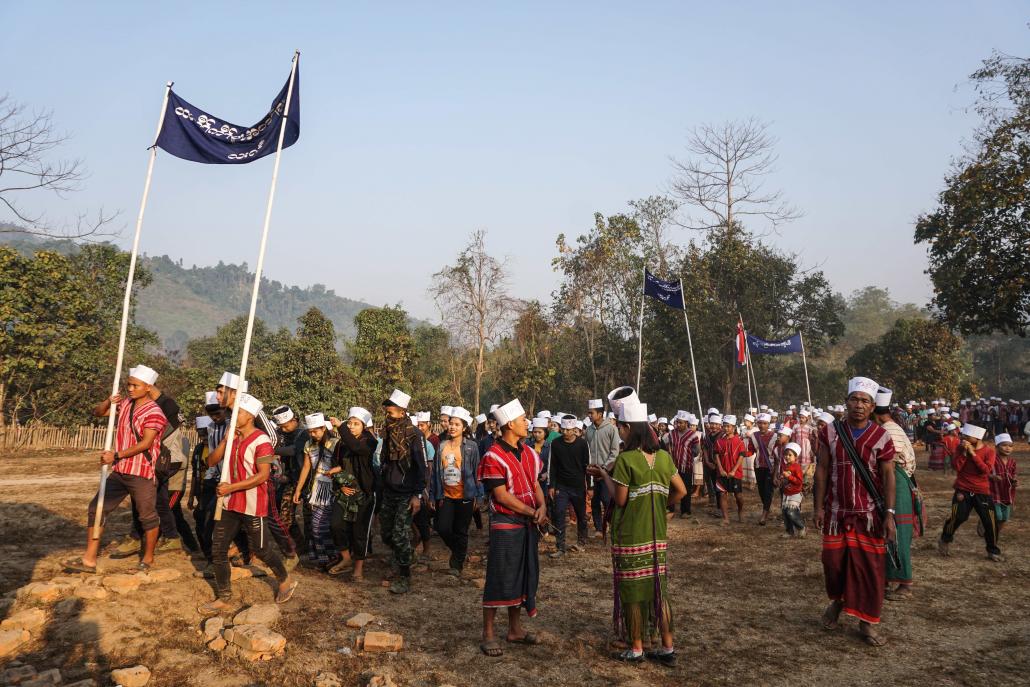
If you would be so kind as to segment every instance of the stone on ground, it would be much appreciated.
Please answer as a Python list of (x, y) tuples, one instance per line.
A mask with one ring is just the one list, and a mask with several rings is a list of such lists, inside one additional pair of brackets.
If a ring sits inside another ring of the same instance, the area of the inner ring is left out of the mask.
[(61, 684), (62, 678), (60, 670), (55, 668), (39, 673), (33, 678), (22, 683), (20, 687), (49, 687)]
[(110, 675), (112, 682), (123, 687), (142, 687), (149, 682), (151, 676), (151, 672), (147, 667), (140, 665), (132, 667), (113, 670)]
[(248, 568), (231, 566), (231, 580), (234, 581), (253, 577), (253, 571)]
[(87, 678), (82, 680), (71, 683), (62, 687), (96, 687), (96, 682), (91, 678)]
[(67, 593), (71, 592), (73, 588), (69, 585), (39, 582), (35, 582), (24, 586), (18, 590), (16, 595), (18, 599), (38, 602), (43, 603), (53, 603), (64, 597)]
[(46, 612), (41, 609), (29, 609), (14, 614), (0, 622), (0, 630), (6, 630), (19, 629), (28, 631), (34, 633), (45, 625), (47, 617)]
[(226, 641), (223, 637), (219, 635), (211, 639), (207, 644), (208, 648), (214, 651), (221, 651), (225, 649), (227, 645)]
[(108, 592), (104, 587), (96, 585), (85, 584), (81, 584), (74, 589), (73, 595), (79, 598), (89, 600), (101, 600), (107, 598)]
[(172, 568), (162, 568), (158, 569), (153, 569), (140, 576), (143, 584), (148, 584), (174, 581), (180, 578), (182, 574), (179, 570)]
[(385, 632), (369, 631), (364, 634), (363, 648), (365, 652), (393, 652), (400, 651), (403, 647), (403, 636), (398, 634), (393, 634)]
[(18, 685), (22, 682), (35, 677), (37, 672), (34, 667), (30, 665), (23, 665), (9, 668), (0, 673), (0, 680), (7, 685)]
[(5, 658), (12, 655), (24, 644), (30, 640), (30, 634), (28, 631), (19, 629), (0, 630), (0, 658)]
[(120, 594), (126, 594), (137, 590), (142, 583), (142, 576), (123, 574), (106, 575), (103, 579), (103, 585), (110, 591)]
[(364, 627), (375, 619), (374, 615), (362, 612), (354, 615), (347, 619), (345, 623), (347, 627), (359, 629)]
[(223, 637), (229, 642), (246, 651), (272, 655), (279, 653), (284, 649), (287, 640), (282, 635), (261, 625), (235, 625), (223, 632)]
[(396, 683), (389, 676), (380, 674), (374, 674), (369, 680), (367, 684), (368, 687), (397, 687)]
[(220, 634), (225, 624), (223, 617), (213, 617), (205, 620), (203, 624), (203, 631), (207, 640), (210, 640), (220, 635)]
[(280, 609), (278, 605), (274, 604), (256, 604), (236, 614), (233, 619), (233, 625), (271, 625), (278, 621), (280, 614)]
[(336, 674), (330, 673), (319, 673), (316, 677), (314, 683), (315, 687), (342, 687), (342, 683), (340, 679)]

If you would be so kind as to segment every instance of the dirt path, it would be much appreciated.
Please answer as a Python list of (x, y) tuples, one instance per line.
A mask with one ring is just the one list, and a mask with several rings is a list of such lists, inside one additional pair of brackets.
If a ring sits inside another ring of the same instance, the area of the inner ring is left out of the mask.
[[(776, 521), (758, 528), (755, 492), (747, 492), (747, 522), (722, 528), (696, 503), (693, 518), (670, 523), (670, 577), (680, 663), (673, 671), (652, 665), (626, 666), (607, 659), (611, 614), (610, 556), (597, 542), (557, 563), (541, 555), (540, 616), (532, 624), (549, 642), (539, 647), (506, 646), (502, 659), (485, 659), (476, 648), (481, 627), (480, 592), (471, 580), (457, 581), (435, 570), (416, 574), (412, 594), (393, 598), (379, 584), (385, 570), (381, 561), (370, 562), (366, 584), (356, 586), (308, 570), (297, 570), (301, 585), (277, 628), (289, 640), (285, 657), (258, 666), (205, 650), (195, 606), (212, 595), (209, 583), (193, 577), (108, 600), (78, 602), (78, 606), (51, 613), (45, 641), (32, 643), (22, 658), (40, 668), (59, 667), (70, 677), (100, 676), (112, 667), (144, 663), (155, 672), (150, 685), (311, 685), (317, 671), (333, 671), (351, 686), (367, 670), (390, 674), (399, 684), (432, 687), (445, 684), (616, 685), (989, 685), (1022, 683), (1030, 672), (1030, 529), (1020, 508), (1000, 541), (1007, 562), (999, 565), (986, 561), (972, 521), (960, 528), (951, 559), (939, 558), (934, 546), (950, 501), (950, 478), (923, 470), (918, 478), (929, 499), (930, 522), (927, 536), (914, 544), (916, 594), (909, 602), (886, 605), (882, 630), (890, 644), (878, 651), (861, 644), (851, 620), (843, 633), (822, 632), (816, 623), (824, 604), (819, 537), (786, 542)], [(95, 488), (95, 456), (47, 455), (0, 458), (0, 593), (58, 574), (59, 560), (79, 549), (85, 536), (85, 507)], [(346, 656), (338, 650), (353, 646), (357, 633), (342, 622), (358, 610), (376, 615), (375, 628), (404, 634), (406, 647), (396, 655)], [(271, 600), (268, 581), (248, 579), (234, 585), (240, 605)], [(159, 565), (193, 572), (186, 557), (167, 553), (158, 558)], [(117, 536), (128, 530), (128, 510), (117, 511), (108, 532)], [(471, 553), (483, 554), (486, 538), (473, 529)], [(482, 563), (470, 566), (470, 578), (483, 575)], [(107, 562), (111, 570), (130, 567), (131, 562)], [(437, 556), (445, 553), (434, 538)], [(376, 537), (376, 555), (384, 549)]]

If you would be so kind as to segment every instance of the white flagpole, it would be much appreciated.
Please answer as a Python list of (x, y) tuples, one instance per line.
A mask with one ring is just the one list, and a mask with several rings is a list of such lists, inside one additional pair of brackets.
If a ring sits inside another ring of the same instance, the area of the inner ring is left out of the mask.
[[(231, 416), (226, 435), (225, 450), (222, 461), (220, 483), (227, 482), (239, 410), (239, 401), (245, 384), (249, 353), (252, 339), (260, 282), (262, 274), (271, 215), (276, 187), (282, 149), (294, 85), (297, 66), (299, 58), (299, 51), (295, 51), (283, 113), (274, 162), (272, 179), (267, 202), (263, 228), (255, 274), (251, 301), (239, 375), (239, 384), (241, 388), (236, 390)], [(223, 506), (223, 498), (219, 497), (216, 502), (215, 520), (220, 520)]]
[(806, 388), (808, 399), (808, 404), (811, 408), (812, 403), (808, 372), (807, 367), (807, 362), (802, 331), (799, 329), (798, 331), (802, 349), (804, 372), (805, 374)]
[(646, 264), (644, 265), (642, 277), (642, 284), (641, 303), (639, 321), (638, 346), (638, 366), (636, 384), (636, 391), (639, 397), (641, 382), (642, 356), (642, 332), (644, 309), (645, 300), (646, 296), (645, 292), (646, 288)]
[[(137, 219), (133, 243), (131, 248), (129, 268), (123, 302), (119, 339), (111, 396), (118, 394), (127, 335), (127, 329), (131, 303), (131, 296), (142, 226), (150, 188), (153, 170), (157, 152), (156, 141), (161, 131), (168, 101), (169, 93), (173, 83), (167, 81), (154, 141), (150, 151), (143, 193)], [(101, 523), (108, 471), (108, 465), (102, 465), (95, 518), (92, 533), (93, 539), (99, 539), (101, 532)], [(116, 408), (112, 405), (109, 411), (107, 428), (105, 437), (104, 452), (110, 451), (113, 445), (116, 416)]]
[(699, 420), (705, 434), (708, 432), (703, 421), (704, 411), (699, 392), (699, 388), (692, 342), (691, 332), (688, 315), (687, 315), (685, 299), (685, 290), (683, 286), (682, 277), (680, 277), (681, 298), (683, 303), (683, 310), (688, 340), (694, 385), (695, 389), (696, 399), (699, 405)]

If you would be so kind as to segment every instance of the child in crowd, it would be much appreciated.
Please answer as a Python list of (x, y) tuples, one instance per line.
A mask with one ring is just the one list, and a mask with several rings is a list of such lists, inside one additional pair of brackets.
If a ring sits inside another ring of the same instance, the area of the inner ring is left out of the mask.
[(781, 476), (782, 504), (782, 514), (786, 530), (785, 537), (805, 537), (805, 524), (801, 512), (801, 506), (803, 495), (804, 475), (798, 460), (801, 450), (801, 446), (793, 441), (784, 445), (783, 454), (784, 463)]
[(1004, 433), (995, 436), (995, 445), (997, 457), (992, 474), (989, 476), (992, 496), (995, 506), (997, 529), (999, 536), (1004, 524), (1010, 519), (1017, 483), (1017, 471), (1016, 460), (1013, 454), (1013, 442), (1009, 434)]

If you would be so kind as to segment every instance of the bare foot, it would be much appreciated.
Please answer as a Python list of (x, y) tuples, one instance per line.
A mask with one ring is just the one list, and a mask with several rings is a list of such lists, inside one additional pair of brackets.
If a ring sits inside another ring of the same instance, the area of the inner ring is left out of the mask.
[(831, 601), (824, 611), (821, 619), (822, 625), (825, 630), (836, 630), (840, 628), (839, 619), (840, 614), (843, 608), (843, 603), (840, 601)]

